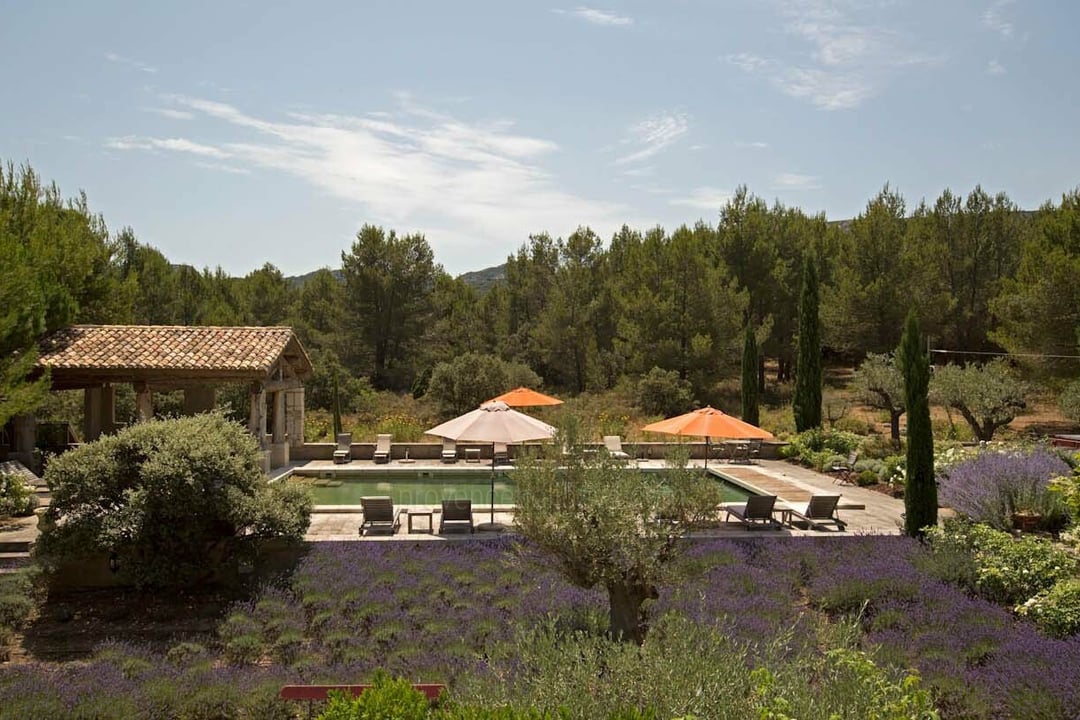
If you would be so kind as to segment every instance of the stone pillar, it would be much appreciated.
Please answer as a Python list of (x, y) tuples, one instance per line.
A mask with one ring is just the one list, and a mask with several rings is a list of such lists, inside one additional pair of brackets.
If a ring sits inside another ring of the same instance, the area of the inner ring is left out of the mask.
[(115, 386), (107, 383), (102, 389), (101, 415), (100, 426), (102, 434), (110, 434), (114, 433), (116, 429), (115, 408)]
[(212, 386), (192, 386), (184, 389), (184, 411), (185, 415), (193, 415), (206, 412), (210, 412), (214, 409), (216, 398), (215, 388)]
[(272, 439), (274, 443), (281, 443), (286, 441), (286, 426), (285, 395), (285, 391), (276, 391), (272, 393), (273, 412), (272, 423)]
[(301, 447), (304, 443), (304, 406), (305, 398), (303, 387), (289, 390), (285, 392), (285, 428), (289, 444), (293, 447)]
[(248, 429), (255, 437), (259, 444), (260, 448), (266, 449), (266, 393), (262, 383), (252, 383), (249, 390), (250, 406)]
[(147, 383), (135, 383), (134, 388), (136, 395), (136, 417), (138, 422), (150, 421), (153, 417), (152, 393)]
[(102, 434), (101, 422), (103, 405), (102, 398), (103, 392), (101, 386), (84, 388), (84, 408), (83, 441), (90, 442), (97, 440)]

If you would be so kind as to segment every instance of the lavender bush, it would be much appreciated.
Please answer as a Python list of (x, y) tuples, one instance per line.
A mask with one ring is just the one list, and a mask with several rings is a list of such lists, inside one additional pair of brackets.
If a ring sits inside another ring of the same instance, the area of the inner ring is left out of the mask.
[[(627, 704), (657, 716), (754, 717), (789, 706), (800, 718), (863, 717), (870, 683), (903, 683), (908, 669), (916, 669), (945, 718), (1080, 718), (1080, 638), (1043, 638), (1034, 626), (938, 577), (927, 568), (930, 556), (918, 542), (898, 537), (696, 540), (684, 555), (681, 581), (664, 588), (651, 609), (657, 624), (643, 648), (622, 648), (602, 637), (606, 618), (601, 595), (572, 588), (548, 568), (550, 561), (509, 538), (473, 543), (318, 543), (286, 584), (270, 587), (225, 614), (216, 648), (185, 644), (164, 655), (124, 643), (107, 644), (89, 661), (56, 665), (33, 664), (0, 667), (0, 718), (154, 718), (158, 717), (289, 718), (304, 711), (275, 698), (281, 683), (364, 682), (380, 667), (414, 681), (445, 681), (460, 704), (569, 707), (573, 718), (600, 717)], [(841, 656), (822, 652), (841, 647)]]
[(990, 451), (982, 452), (939, 473), (939, 497), (942, 503), (973, 520), (1001, 530), (1012, 529), (1012, 513), (1019, 511), (1034, 511), (1041, 514), (1044, 527), (1055, 529), (1064, 524), (1065, 510), (1059, 495), (1047, 490), (1051, 479), (1071, 473), (1068, 464), (1057, 454), (1044, 448), (1004, 452)]

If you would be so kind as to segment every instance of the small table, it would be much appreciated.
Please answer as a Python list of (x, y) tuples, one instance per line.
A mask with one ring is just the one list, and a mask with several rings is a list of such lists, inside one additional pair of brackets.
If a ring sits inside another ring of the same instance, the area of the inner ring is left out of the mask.
[(783, 501), (777, 501), (774, 505), (773, 513), (775, 514), (779, 513), (780, 517), (781, 525), (792, 526), (792, 514), (795, 509)]
[(468, 463), (480, 463), (480, 448), (464, 448), (465, 460)]
[(414, 518), (426, 517), (427, 521), (427, 528), (420, 528), (415, 532), (425, 532), (428, 534), (433, 534), (433, 510), (407, 510), (407, 530), (410, 535), (414, 532), (413, 524)]
[(750, 460), (749, 455), (750, 443), (743, 440), (726, 440), (721, 443), (728, 460), (733, 463), (742, 462), (749, 464)]

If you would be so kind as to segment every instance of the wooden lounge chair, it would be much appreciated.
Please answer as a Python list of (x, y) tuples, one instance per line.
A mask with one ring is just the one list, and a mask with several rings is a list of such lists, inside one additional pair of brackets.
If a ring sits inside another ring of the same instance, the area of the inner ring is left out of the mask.
[(443, 500), (438, 533), (443, 534), (447, 529), (454, 530), (467, 530), (471, 533), (475, 532), (470, 499), (455, 499), (453, 500)]
[(506, 465), (510, 463), (508, 452), (508, 446), (504, 443), (495, 443), (493, 449), (493, 454), (494, 464), (499, 465)]
[(854, 451), (848, 456), (847, 460), (832, 466), (829, 471), (831, 473), (836, 473), (833, 483), (853, 485), (857, 485), (857, 477), (855, 468), (859, 455), (858, 451)]
[(376, 447), (373, 455), (373, 459), (376, 464), (385, 463), (389, 463), (391, 448), (391, 434), (379, 434), (377, 437)]
[(621, 437), (617, 435), (613, 436), (603, 436), (603, 441), (606, 449), (610, 456), (617, 459), (626, 460), (630, 460), (631, 456), (623, 450), (621, 442)]
[(351, 462), (351, 451), (352, 437), (351, 433), (339, 433), (336, 437), (337, 446), (333, 454), (333, 462), (336, 464), (346, 464)]
[(835, 526), (837, 530), (843, 531), (847, 524), (839, 519), (837, 507), (840, 499), (840, 495), (813, 495), (805, 507), (792, 507), (790, 511), (791, 516), (806, 524), (811, 529), (819, 529), (829, 525)]
[(777, 497), (773, 495), (755, 495), (748, 498), (746, 504), (730, 505), (726, 506), (725, 523), (732, 516), (736, 517), (743, 526), (749, 529), (780, 529), (783, 525), (773, 517), (773, 511)]
[(457, 454), (456, 443), (454, 440), (444, 437), (442, 446), (441, 459), (442, 463), (456, 463), (458, 458)]
[(365, 530), (389, 531), (388, 534), (394, 535), (400, 525), (399, 515), (401, 510), (395, 511), (392, 500), (389, 496), (363, 496), (361, 500), (363, 519), (359, 531), (361, 536), (365, 534)]

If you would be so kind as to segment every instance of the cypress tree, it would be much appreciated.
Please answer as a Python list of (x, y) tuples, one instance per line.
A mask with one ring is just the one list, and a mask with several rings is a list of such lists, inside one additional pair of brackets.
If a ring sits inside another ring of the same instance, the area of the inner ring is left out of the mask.
[(934, 474), (933, 439), (928, 396), (930, 368), (928, 353), (922, 338), (916, 313), (913, 309), (908, 315), (903, 335), (897, 353), (897, 361), (904, 375), (904, 397), (907, 410), (907, 435), (905, 505), (905, 533), (914, 537), (922, 537), (924, 528), (937, 524), (937, 491)]
[(337, 436), (343, 433), (340, 397), (337, 368), (333, 371), (332, 400), (333, 422), (334, 442), (337, 442)]
[(748, 324), (745, 333), (745, 340), (742, 361), (741, 408), (741, 420), (754, 425), (759, 425), (759, 399), (757, 342), (752, 327)]
[(822, 384), (821, 341), (819, 311), (819, 296), (817, 270), (812, 257), (808, 256), (803, 266), (802, 285), (799, 309), (799, 328), (796, 379), (793, 398), (793, 412), (797, 431), (801, 432), (821, 426)]

